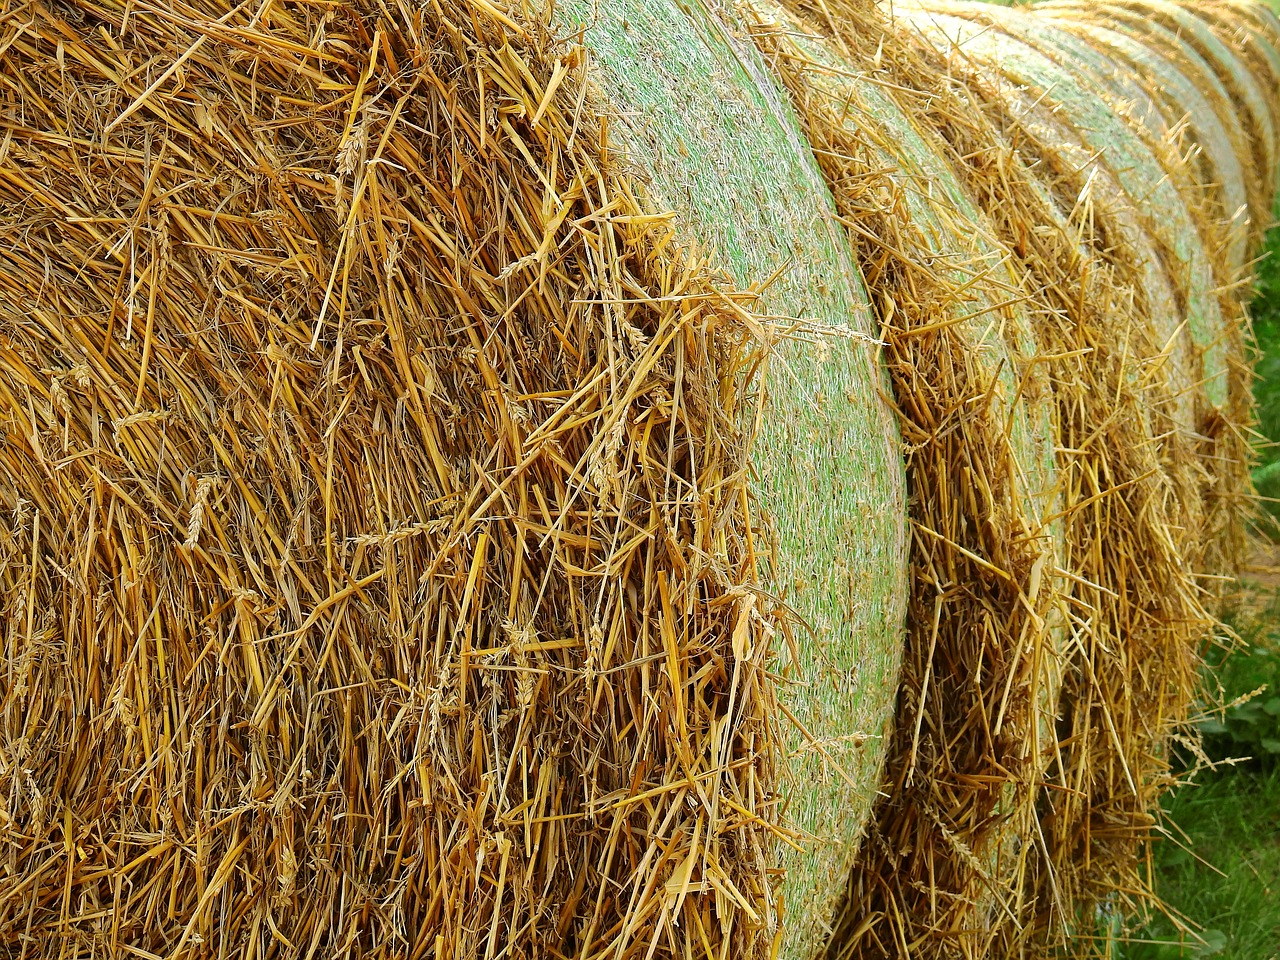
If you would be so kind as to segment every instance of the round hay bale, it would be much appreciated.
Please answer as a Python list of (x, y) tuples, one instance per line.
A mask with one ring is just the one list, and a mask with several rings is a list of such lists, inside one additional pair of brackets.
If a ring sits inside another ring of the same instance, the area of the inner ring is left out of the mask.
[(1280, 129), (1280, 71), (1280, 16), (1266, 4), (1245, 0), (1223, 0), (1211, 3), (1193, 0), (1181, 4), (1213, 24), (1222, 24), (1230, 28), (1229, 36), (1249, 57), (1257, 76), (1262, 79), (1270, 75), (1278, 83), (1262, 82), (1264, 92), (1269, 93), (1273, 107), (1273, 116), (1277, 118), (1276, 127)]
[[(1056, 949), (1107, 911), (1150, 896), (1137, 865), (1206, 629), (1198, 538), (1243, 488), (1241, 314), (1226, 262), (1210, 261), (1235, 186), (1211, 186), (1233, 159), (1224, 147), (1181, 195), (1152, 84), (1137, 93), (1101, 61), (1133, 40), (1121, 34), (1068, 68), (1075, 37), (1033, 38), (1022, 14), (990, 34), (920, 10), (886, 23), (865, 0), (786, 0), (789, 13), (667, 0), (442, 0), (420, 7), (325, 0), (244, 6), (56, 0), (9, 24), (0, 45), (0, 615), (4, 624), (0, 721), (0, 951), (30, 956), (607, 958), (1020, 955)], [(1248, 85), (1176, 38), (1160, 42), (1209, 89), (1196, 136), (1243, 139), (1213, 113)], [(1194, 523), (1185, 394), (1197, 362), (1210, 374), (1192, 420), (1219, 500)], [(1269, 67), (1280, 20), (1239, 3), (1221, 15), (1258, 42), (1249, 65)]]
[[(878, 776), (878, 741), (893, 695), (905, 593), (903, 467), (865, 298), (815, 165), (750, 50), (707, 13), (618, 3), (594, 21), (587, 55), (514, 5), (447, 0), (421, 9), (307, 2), (267, 9), (54, 4), (19, 26), (0, 51), (5, 133), (0, 140), (0, 277), (4, 656), (12, 679), (2, 699), (0, 945), (35, 957), (94, 951), (247, 958), (291, 951), (329, 956), (639, 956), (656, 949), (764, 957), (779, 936), (776, 845), (822, 842), (788, 907), (794, 922), (837, 890)], [(634, 111), (665, 105), (670, 138), (658, 157)], [(601, 66), (628, 41), (637, 45), (630, 81)], [(674, 82), (692, 62), (708, 74), (704, 85)], [(777, 526), (762, 528), (753, 497)]]
[[(950, 14), (916, 11), (908, 7), (900, 15), (923, 32), (956, 49), (959, 55), (988, 63), (1011, 82), (1027, 91), (1024, 103), (1056, 105), (1059, 119), (1070, 118), (1070, 126), (1092, 152), (1100, 154), (1137, 209), (1159, 210), (1159, 215), (1147, 215), (1143, 221), (1169, 263), (1168, 275), (1178, 281), (1188, 331), (1199, 355), (1195, 364), (1204, 403), (1216, 408), (1227, 403), (1227, 325), (1218, 302), (1216, 276), (1201, 240), (1201, 231), (1155, 156), (1106, 105), (1096, 93), (1081, 88), (1076, 80), (1047, 56), (1010, 35)], [(1053, 150), (1061, 134), (1053, 133), (1045, 147)], [(1019, 90), (1005, 87), (1001, 94), (1020, 96)]]
[[(1022, 150), (1034, 153), (1033, 169), (1051, 188), (1066, 221), (1085, 221), (1096, 234), (1095, 245), (1107, 251), (1110, 263), (1127, 271), (1140, 314), (1149, 318), (1169, 357), (1166, 383), (1173, 396), (1170, 409), (1152, 411), (1170, 418), (1172, 426), (1190, 437), (1197, 431), (1196, 401), (1204, 371), (1185, 328), (1186, 317), (1177, 300), (1181, 281), (1171, 274), (1169, 259), (1155, 241), (1157, 213), (1145, 209), (1130, 196), (1112, 169), (1109, 154), (1084, 141), (1063, 109), (1049, 104), (1035, 92), (1001, 86), (1011, 122), (1030, 140), (1021, 142)], [(1034, 48), (1065, 69), (1073, 65), (1079, 70), (1079, 82), (1111, 105), (1148, 133), (1142, 141), (1155, 152), (1168, 132), (1145, 91), (1093, 47), (1040, 18), (974, 4), (930, 2), (926, 9), (958, 16), (1010, 36)], [(1180, 172), (1175, 159), (1162, 155), (1162, 167), (1172, 175)], [(1181, 457), (1181, 443), (1171, 455), (1170, 470)], [(1153, 373), (1134, 369), (1130, 375), (1147, 379)]]
[[(1147, 81), (1165, 106), (1171, 126), (1189, 120), (1191, 136), (1209, 162), (1204, 181), (1211, 185), (1233, 238), (1231, 265), (1238, 271), (1243, 269), (1250, 250), (1261, 241), (1260, 223), (1266, 223), (1270, 215), (1270, 191), (1258, 163), (1268, 164), (1275, 136), (1248, 123), (1247, 98), (1242, 104), (1232, 93), (1252, 80), (1236, 58), (1222, 47), (1223, 65), (1202, 49), (1215, 39), (1199, 20), (1174, 9), (1200, 28), (1208, 38), (1199, 43), (1188, 27), (1161, 16), (1156, 8), (1146, 13), (1140, 4), (1085, 6), (1070, 0), (1061, 0), (1050, 8), (1122, 33), (1142, 45), (1129, 48), (1130, 61), (1138, 73), (1155, 73)], [(1227, 60), (1239, 74), (1233, 81), (1223, 80), (1221, 74), (1230, 75)]]
[[(1118, 5), (1155, 19), (1190, 45), (1211, 69), (1228, 95), (1232, 113), (1240, 119), (1245, 133), (1244, 151), (1240, 159), (1245, 166), (1249, 190), (1252, 240), (1258, 246), (1271, 220), (1271, 201), (1275, 192), (1277, 165), (1280, 155), (1280, 119), (1274, 113), (1274, 104), (1268, 104), (1268, 98), (1243, 49), (1233, 49), (1215, 34), (1211, 21), (1168, 0), (1133, 0)], [(1280, 91), (1272, 90), (1272, 100), (1280, 96)]]
[[(1280, 21), (1276, 25), (1277, 29), (1270, 40), (1264, 27), (1246, 12), (1248, 7), (1231, 3), (1188, 3), (1181, 6), (1209, 24), (1234, 51), (1244, 58), (1261, 91), (1273, 127), (1280, 137)], [(1273, 149), (1274, 164), (1266, 183), (1273, 184), (1280, 170), (1280, 145)]]
[[(1189, 329), (1202, 356), (1204, 389), (1198, 404), (1197, 433), (1202, 439), (1200, 458), (1205, 467), (1205, 522), (1193, 563), (1215, 575), (1232, 571), (1243, 554), (1244, 518), (1248, 511), (1249, 422), (1252, 399), (1245, 345), (1243, 303), (1238, 291), (1246, 241), (1243, 232), (1223, 222), (1225, 197), (1213, 189), (1218, 164), (1202, 166), (1197, 179), (1187, 180), (1181, 163), (1165, 149), (1155, 151), (1189, 208), (1196, 235), (1181, 237), (1182, 251), (1194, 258), (1188, 272), (1181, 258), (1171, 260), (1171, 276), (1191, 279), (1185, 291)], [(1180, 98), (1204, 100), (1192, 84), (1170, 62), (1126, 34), (1094, 25), (1093, 21), (1045, 11), (1067, 30), (1132, 64), (1158, 103), (1166, 86), (1177, 91)], [(1127, 163), (1116, 171), (1127, 178), (1134, 201), (1147, 203), (1164, 216), (1151, 217), (1155, 237), (1178, 244), (1180, 238), (1168, 232), (1169, 219), (1179, 210), (1158, 191), (1144, 190)], [(1165, 97), (1163, 101), (1167, 122), (1176, 130), (1187, 113)], [(1213, 112), (1206, 107), (1195, 111), (1204, 130), (1214, 129)], [(1160, 83), (1144, 78), (1143, 70), (1162, 79)], [(1215, 581), (1206, 581), (1206, 589), (1215, 592)], [(1225, 226), (1233, 240), (1225, 240), (1221, 231)], [(1215, 136), (1220, 145), (1231, 142)]]
[[(858, 57), (819, 36), (814, 25), (759, 3), (755, 38), (792, 94), (880, 310), (887, 361), (903, 423), (916, 543), (908, 652), (893, 744), (894, 760), (871, 835), (825, 950), (835, 955), (876, 908), (859, 896), (868, 857), (886, 843), (903, 852), (898, 867), (904, 881), (929, 876), (934, 910), (919, 922), (950, 928), (986, 925), (994, 936), (1026, 870), (1039, 786), (1053, 756), (1064, 620), (1055, 572), (1065, 558), (1056, 459), (1053, 395), (1042, 367), (1022, 278), (950, 168), (934, 133), (912, 122), (875, 79), (861, 77)], [(878, 31), (867, 25), (859, 42), (876, 44)], [(990, 663), (976, 674), (957, 666), (982, 662)]]
[[(1125, 278), (1139, 316), (1152, 327), (1149, 332), (1163, 345), (1156, 369), (1132, 367), (1128, 374), (1143, 384), (1155, 376), (1163, 382), (1158, 394), (1147, 393), (1149, 414), (1157, 425), (1153, 435), (1170, 439), (1160, 445), (1162, 462), (1177, 489), (1178, 523), (1197, 540), (1213, 540), (1206, 530), (1203, 499), (1212, 496), (1220, 467), (1216, 451), (1203, 451), (1199, 467), (1187, 453), (1199, 447), (1205, 409), (1201, 393), (1204, 370), (1192, 337), (1188, 336), (1184, 273), (1155, 239), (1162, 232), (1158, 222), (1167, 213), (1138, 202), (1124, 189), (1109, 163), (1109, 154), (1082, 140), (1065, 119), (1066, 111), (1049, 108), (1038, 95), (1002, 88), (1012, 121), (1031, 138), (1022, 148), (1034, 155), (1033, 168), (1053, 182), (1061, 205), (1096, 233), (1095, 245)], [(1013, 37), (1043, 53), (1064, 69), (1077, 68), (1080, 82), (1124, 117), (1184, 196), (1195, 196), (1194, 174), (1170, 142), (1168, 128), (1144, 91), (1095, 48), (1041, 18), (975, 4), (931, 3), (928, 8), (951, 12)]]

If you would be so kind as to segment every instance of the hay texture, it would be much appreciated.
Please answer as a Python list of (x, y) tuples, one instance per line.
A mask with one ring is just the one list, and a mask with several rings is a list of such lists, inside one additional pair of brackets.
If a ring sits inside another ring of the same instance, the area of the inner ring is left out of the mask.
[[(1246, 282), (1241, 272), (1252, 255), (1243, 191), (1225, 186), (1242, 167), (1238, 160), (1223, 160), (1233, 139), (1215, 119), (1213, 107), (1176, 63), (1122, 31), (1110, 29), (1092, 13), (1086, 16), (1064, 15), (1056, 19), (1064, 28), (1128, 64), (1164, 115), (1167, 136), (1147, 143), (1168, 178), (1157, 190), (1145, 189), (1137, 170), (1121, 165), (1136, 201), (1148, 204), (1155, 235), (1164, 239), (1171, 276), (1182, 281), (1188, 329), (1193, 339), (1198, 374), (1196, 428), (1205, 475), (1203, 495), (1207, 518), (1201, 536), (1202, 550), (1192, 563), (1214, 575), (1232, 571), (1243, 550), (1244, 518), (1247, 513), (1251, 392), (1245, 331), (1247, 327), (1240, 287)], [(1169, 230), (1169, 221), (1186, 209), (1180, 230), (1195, 227), (1191, 237)], [(1209, 161), (1202, 142), (1211, 143), (1218, 161)], [(1175, 186), (1182, 204), (1170, 196), (1169, 184)], [(1213, 592), (1221, 585), (1206, 580), (1205, 587)], [(1056, 16), (1050, 7), (1044, 15)], [(1149, 118), (1140, 129), (1150, 128)]]
[(1214, 216), (1227, 236), (1227, 263), (1234, 275), (1243, 270), (1248, 244), (1260, 238), (1250, 236), (1251, 212), (1258, 209), (1257, 194), (1250, 191), (1251, 177), (1245, 172), (1252, 154), (1239, 111), (1231, 105), (1229, 93), (1205, 60), (1179, 35), (1127, 9), (1108, 10), (1104, 7), (1072, 10), (1073, 21), (1095, 24), (1097, 41), (1129, 64), (1163, 110), (1169, 128), (1183, 127), (1193, 162), (1199, 165), (1198, 180), (1207, 187)]
[[(1250, 16), (1251, 5), (1227, 3), (1206, 5), (1198, 4), (1183, 4), (1183, 9), (1205, 21), (1232, 53), (1243, 59), (1262, 93), (1263, 103), (1274, 129), (1280, 130), (1280, 23), (1271, 12), (1262, 7), (1258, 14), (1270, 14), (1270, 18), (1256, 20)], [(1272, 183), (1279, 172), (1280, 156), (1275, 156), (1270, 174)], [(1273, 32), (1269, 41), (1267, 35), (1269, 27)]]
[(606, 119), (589, 103), (582, 56), (517, 11), (463, 3), (416, 8), (298, 3), (273, 8), (62, 4), (6, 18), (0, 66), (0, 261), (4, 675), (0, 768), (0, 951), (12, 956), (353, 957), (607, 956), (765, 953), (777, 934), (772, 847), (780, 829), (770, 595), (760, 593), (747, 478), (754, 294), (736, 299), (637, 194), (610, 152)]
[[(894, 6), (931, 70), (894, 71), (885, 86), (937, 105), (936, 117), (982, 207), (1025, 264), (1031, 289), (1049, 306), (1040, 342), (1073, 345), (1090, 359), (1052, 350), (1066, 488), (1073, 642), (1060, 702), (1058, 766), (1047, 776), (1027, 870), (1001, 917), (982, 912), (980, 900), (939, 910), (942, 891), (901, 854), (853, 879), (849, 903), (871, 900), (876, 906), (856, 909), (828, 950), (830, 956), (1030, 956), (1070, 941), (1073, 955), (1106, 950), (1106, 938), (1092, 939), (1100, 918), (1121, 917), (1152, 902), (1151, 878), (1142, 869), (1142, 838), (1152, 835), (1154, 802), (1169, 783), (1168, 738), (1177, 735), (1196, 687), (1198, 648), (1208, 634), (1201, 546), (1223, 527), (1187, 503), (1194, 475), (1209, 470), (1212, 484), (1234, 487), (1236, 521), (1246, 483), (1237, 471), (1245, 456), (1222, 467), (1220, 445), (1206, 452), (1203, 436), (1187, 429), (1176, 411), (1190, 390), (1203, 428), (1234, 415), (1233, 427), (1244, 430), (1233, 378), (1240, 334), (1238, 297), (1212, 285), (1224, 273), (1198, 241), (1221, 236), (1205, 219), (1183, 160), (1150, 139), (1158, 125), (1145, 126), (1131, 108), (1144, 99), (1099, 68), (1099, 54), (1084, 58), (1095, 78), (1074, 80), (1064, 52), (1075, 46), (1022, 14), (976, 5), (933, 4), (934, 13)], [(1217, 348), (1219, 387), (1209, 399), (1202, 378), (1189, 384), (1176, 370), (1176, 337), (1186, 335), (1207, 377)], [(1176, 284), (1179, 312), (1170, 317), (1145, 254), (1153, 240), (1161, 251), (1166, 285)], [(1190, 328), (1186, 256), (1198, 260), (1201, 315), (1216, 320)], [(1194, 234), (1181, 241), (1156, 221), (1181, 209)], [(1090, 97), (1135, 121), (1130, 128), (1115, 123)], [(904, 803), (887, 822), (900, 827), (916, 819)], [(1013, 36), (1036, 45), (1040, 58), (1008, 42)], [(897, 851), (915, 849), (902, 831), (895, 836)], [(1189, 192), (1165, 190), (1164, 177), (1189, 186)], [(1061, 67), (1043, 62), (1056, 47)], [(979, 103), (988, 123), (967, 107)]]
[[(857, 226), (876, 225), (861, 249), (894, 266), (892, 243), (921, 232), (926, 204), (907, 200), (925, 181), (942, 196), (958, 175), (1005, 235), (1027, 301), (1018, 311), (1038, 319), (1033, 333), (1055, 395), (1061, 476), (1065, 464), (1068, 508), (1062, 574), (1078, 606), (1070, 614), (1076, 639), (1100, 643), (1079, 656), (1065, 655), (1071, 702), (1048, 696), (1052, 713), (1078, 711), (1086, 734), (1126, 694), (1135, 662), (1108, 662), (1099, 651), (1147, 618), (1151, 596), (1169, 598), (1161, 619), (1151, 618), (1143, 632), (1182, 659), (1156, 680), (1190, 690), (1194, 645), (1206, 624), (1165, 507), (1187, 494), (1161, 469), (1160, 456), (1184, 465), (1187, 455), (1164, 451), (1148, 413), (1173, 408), (1177, 397), (1147, 376), (1149, 363), (1159, 369), (1165, 342), (1124, 309), (1136, 299), (1124, 264), (1103, 261), (1105, 235), (1081, 245), (1089, 210), (1058, 207), (1052, 192), (1010, 153), (1006, 127), (968, 106), (983, 99), (970, 88), (945, 92), (956, 68), (930, 60), (931, 46), (911, 52), (837, 7), (831, 18), (848, 26), (838, 40), (864, 67), (857, 74), (812, 54), (794, 55), (792, 89), (809, 102), (810, 130), (839, 202), (856, 210), (859, 161), (870, 184), (867, 141), (879, 147), (878, 166), (899, 182), (897, 228), (865, 198)], [(1110, 894), (1085, 886), (1110, 873), (1079, 869), (1079, 846), (1117, 854), (1108, 867), (1132, 866), (1131, 828), (1145, 826), (1155, 785), (1127, 793), (1136, 817), (1112, 832), (1106, 826), (1126, 805), (1093, 780), (1090, 763), (1113, 748), (1095, 728), (1077, 755), (1069, 747), (1038, 767), (1034, 751), (1008, 751), (989, 736), (1005, 720), (1003, 692), (1036, 675), (1015, 657), (997, 663), (965, 644), (972, 633), (948, 634), (949, 624), (930, 632), (927, 619), (913, 606), (899, 715), (921, 721), (899, 723), (881, 804), (826, 952), (830, 956), (934, 955), (1005, 956), (1036, 951), (1076, 927), (1074, 910)], [(942, 156), (925, 165), (933, 178), (920, 177), (899, 129), (884, 145), (895, 109), (866, 110), (884, 91), (902, 99), (901, 111), (926, 131), (931, 125), (951, 147), (941, 149), (958, 173), (947, 176)], [(1130, 760), (1156, 761), (1168, 726), (1150, 739), (1136, 725), (1149, 717), (1129, 709), (1120, 747)], [(1045, 804), (1069, 782), (1088, 798), (1076, 809), (1054, 811), (1061, 834), (1045, 833)], [(1111, 584), (1140, 572), (1142, 537), (1154, 538), (1150, 581), (1139, 576), (1113, 607)], [(945, 458), (920, 459), (908, 476), (923, 487), (946, 473)], [(1017, 590), (985, 594), (986, 612), (1009, 618)], [(1033, 658), (1055, 654), (1050, 630), (1039, 643), (1013, 648)], [(916, 582), (929, 584), (930, 555), (921, 552)], [(911, 314), (929, 301), (894, 299), (894, 309)], [(980, 581), (970, 574), (956, 579), (976, 594)], [(824, 11), (803, 8), (814, 31)], [(965, 450), (983, 449), (982, 438), (966, 438)], [(1019, 820), (1027, 796), (1035, 816)], [(992, 520), (979, 505), (967, 518)], [(1176, 706), (1164, 715), (1170, 726), (1178, 720)], [(835, 113), (834, 130), (817, 131)], [(946, 582), (934, 601), (945, 606)], [(981, 551), (991, 542), (963, 541)], [(863, 128), (862, 148), (850, 129)], [(1116, 556), (1097, 547), (1115, 544)], [(965, 610), (961, 600), (947, 614)]]
[(1280, 21), (1256, 4), (1125, 0), (1028, 12), (940, 0), (878, 8), (862, 0), (693, 1), (297, 0), (229, 7), (204, 0), (0, 3), (0, 954), (25, 957), (304, 958), (978, 958), (1105, 954), (1107, 930), (1156, 902), (1144, 861), (1158, 809), (1247, 501), (1248, 364), (1244, 281), (1280, 159)]

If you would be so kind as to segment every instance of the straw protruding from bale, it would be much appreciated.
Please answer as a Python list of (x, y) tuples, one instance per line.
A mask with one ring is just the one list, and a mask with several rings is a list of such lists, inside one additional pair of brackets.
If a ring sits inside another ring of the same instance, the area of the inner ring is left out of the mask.
[(1260, 198), (1266, 192), (1260, 176), (1253, 176), (1251, 139), (1245, 132), (1240, 111), (1231, 105), (1230, 94), (1209, 65), (1183, 36), (1124, 7), (1110, 12), (1106, 7), (1075, 8), (1054, 3), (1045, 10), (1046, 16), (1061, 10), (1069, 24), (1091, 25), (1093, 39), (1123, 62), (1127, 62), (1164, 112), (1168, 127), (1184, 131), (1190, 158), (1201, 167), (1197, 180), (1203, 185), (1227, 240), (1227, 264), (1232, 276), (1239, 275), (1246, 262), (1249, 244), (1256, 244), (1261, 235), (1252, 230), (1260, 210), (1263, 223), (1269, 213)]
[(582, 55), (514, 7), (448, 2), (417, 8), (303, 2), (270, 8), (60, 3), (8, 24), (0, 57), (0, 325), (3, 683), (0, 735), (0, 951), (17, 955), (480, 957), (550, 953), (621, 957), (707, 946), (723, 955), (764, 956), (776, 934), (772, 846), (780, 836), (772, 598), (756, 589), (763, 542), (750, 502), (751, 372), (764, 334), (755, 292), (737, 292), (646, 203), (610, 148), (606, 120), (588, 99)]
[[(1154, 230), (1171, 239), (1174, 256), (1168, 259), (1171, 275), (1185, 282), (1188, 327), (1203, 363), (1196, 424), (1206, 481), (1202, 495), (1207, 515), (1200, 539), (1203, 550), (1193, 558), (1193, 565), (1213, 575), (1232, 571), (1242, 553), (1248, 501), (1249, 423), (1252, 404), (1246, 350), (1241, 270), (1250, 255), (1249, 239), (1240, 216), (1227, 216), (1227, 210), (1242, 198), (1231, 199), (1220, 181), (1228, 163), (1239, 170), (1238, 160), (1206, 162), (1199, 150), (1180, 147), (1181, 135), (1188, 130), (1187, 115), (1198, 118), (1198, 140), (1213, 145), (1218, 158), (1226, 157), (1232, 139), (1216, 121), (1214, 110), (1177, 64), (1129, 35), (1091, 17), (1055, 14), (1051, 6), (1044, 12), (1069, 31), (1127, 64), (1163, 111), (1173, 150), (1154, 142), (1149, 147), (1185, 203), (1195, 233), (1191, 238), (1169, 231), (1166, 219), (1181, 210), (1170, 197), (1152, 204)], [(1130, 191), (1137, 202), (1155, 193), (1142, 187), (1146, 176), (1126, 162), (1119, 167), (1136, 188)], [(1205, 587), (1215, 593), (1221, 584), (1206, 579)], [(1140, 133), (1150, 125), (1145, 117)], [(1132, 124), (1134, 117), (1121, 113)]]

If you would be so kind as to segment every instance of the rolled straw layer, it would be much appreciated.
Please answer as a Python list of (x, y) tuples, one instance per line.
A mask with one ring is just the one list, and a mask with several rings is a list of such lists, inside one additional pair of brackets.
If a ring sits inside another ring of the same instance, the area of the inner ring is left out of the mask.
[(557, 23), (585, 27), (582, 38), (624, 159), (642, 171), (651, 200), (677, 211), (676, 232), (712, 247), (737, 286), (762, 291), (755, 308), (770, 316), (781, 332), (763, 382), (763, 410), (754, 447), (754, 490), (766, 512), (777, 554), (765, 574), (765, 588), (793, 613), (777, 666), (789, 680), (778, 692), (787, 718), (784, 747), (791, 760), (783, 772), (788, 824), (802, 833), (802, 851), (784, 846), (781, 861), (789, 876), (782, 895), (796, 943), (816, 939), (852, 860), (878, 781), (897, 680), (906, 592), (903, 467), (896, 425), (883, 399), (886, 385), (877, 363), (876, 327), (861, 277), (795, 113), (738, 22), (696, 6), (648, 0), (618, 0), (606, 4), (570, 2), (556, 5)]
[[(1231, 135), (1214, 117), (1228, 116), (1232, 130), (1240, 128), (1233, 112), (1223, 106), (1226, 97), (1216, 97), (1217, 109), (1199, 89), (1216, 83), (1183, 65), (1195, 56), (1179, 39), (1155, 25), (1145, 28), (1163, 35), (1155, 48), (1145, 45), (1139, 37), (1091, 11), (1086, 15), (1058, 14), (1049, 6), (1044, 12), (1068, 30), (1129, 66), (1163, 115), (1166, 135), (1151, 137), (1152, 118), (1145, 115), (1139, 132), (1182, 199), (1196, 233), (1179, 241), (1160, 221), (1180, 209), (1175, 200), (1137, 184), (1132, 196), (1160, 198), (1150, 206), (1156, 231), (1173, 240), (1167, 261), (1174, 277), (1187, 277), (1188, 308), (1184, 314), (1199, 358), (1201, 380), (1208, 389), (1197, 389), (1196, 431), (1205, 472), (1204, 500), (1207, 519), (1200, 539), (1204, 549), (1192, 559), (1193, 565), (1214, 575), (1229, 571), (1242, 553), (1248, 458), (1247, 424), (1252, 400), (1246, 352), (1242, 270), (1253, 254), (1247, 205), (1234, 173), (1243, 170), (1241, 162), (1228, 158), (1230, 144), (1244, 142), (1243, 134)], [(1178, 61), (1166, 55), (1179, 51), (1185, 54)], [(1132, 123), (1133, 114), (1120, 113)]]
[[(1046, 351), (1060, 411), (1060, 472), (1067, 478), (1068, 600), (1073, 632), (1059, 704), (1057, 758), (1039, 785), (1037, 818), (1017, 880), (997, 898), (936, 884), (936, 859), (920, 852), (962, 845), (968, 853), (986, 850), (999, 831), (951, 821), (933, 829), (910, 789), (883, 801), (825, 956), (1039, 956), (1074, 937), (1073, 953), (1108, 949), (1098, 929), (1151, 904), (1150, 879), (1142, 874), (1142, 838), (1151, 835), (1156, 798), (1169, 783), (1168, 738), (1177, 734), (1197, 687), (1197, 656), (1210, 622), (1197, 573), (1213, 562), (1204, 542), (1238, 527), (1246, 458), (1239, 442), (1248, 417), (1236, 372), (1243, 360), (1239, 293), (1230, 291), (1230, 270), (1212, 256), (1223, 248), (1221, 216), (1206, 216), (1205, 182), (1157, 137), (1163, 125), (1141, 106), (1147, 97), (1100, 67), (1107, 50), (1083, 58), (1091, 78), (1063, 54), (1077, 44), (1043, 30), (1034, 17), (980, 5), (937, 4), (927, 13), (894, 4), (900, 30), (916, 48), (910, 60), (879, 40), (872, 60), (878, 69), (898, 58), (881, 81), (895, 96), (936, 108), (935, 122), (952, 148), (952, 161), (1027, 271), (1029, 296), (1044, 306), (1040, 342), (1063, 345)], [(927, 710), (948, 713), (921, 691), (918, 625), (910, 621), (902, 691)], [(901, 730), (886, 776), (887, 794), (918, 761)], [(1176, 368), (1183, 336), (1202, 375), (1190, 380)], [(978, 852), (972, 872), (990, 890), (998, 880)], [(844, 42), (852, 45), (868, 28), (849, 15)], [(1177, 412), (1191, 394), (1197, 431)], [(1168, 231), (1167, 219), (1180, 215), (1187, 235)], [(959, 668), (976, 682), (978, 663)], [(1134, 124), (1116, 124), (1111, 107)], [(1154, 240), (1160, 268), (1149, 262)]]

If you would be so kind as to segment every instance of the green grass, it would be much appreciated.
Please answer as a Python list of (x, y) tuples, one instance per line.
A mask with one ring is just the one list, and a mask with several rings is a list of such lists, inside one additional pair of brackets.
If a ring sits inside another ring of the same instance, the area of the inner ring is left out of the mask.
[[(1280, 960), (1280, 748), (1280, 597), (1278, 593), (1263, 612), (1249, 615), (1236, 625), (1248, 644), (1239, 651), (1211, 659), (1210, 668), (1228, 704), (1263, 687), (1266, 692), (1207, 719), (1205, 747), (1214, 761), (1249, 755), (1250, 761), (1201, 771), (1167, 798), (1164, 807), (1171, 837), (1157, 845), (1154, 854), (1156, 888), (1178, 920), (1158, 916), (1117, 946), (1116, 960), (1165, 960), (1212, 957), (1222, 960)], [(1255, 389), (1261, 434), (1280, 441), (1280, 227), (1268, 234), (1267, 254), (1258, 267), (1258, 293), (1251, 309), (1259, 353)], [(1280, 497), (1280, 445), (1261, 441), (1255, 481), (1262, 496)], [(1272, 513), (1280, 517), (1280, 504), (1267, 504)]]
[[(1252, 307), (1254, 332), (1260, 353), (1257, 366), (1258, 380), (1255, 384), (1255, 397), (1258, 403), (1259, 429), (1264, 436), (1273, 440), (1280, 439), (1280, 229), (1272, 229), (1268, 235), (1267, 256), (1258, 266), (1258, 293)], [(1264, 445), (1259, 451), (1264, 465), (1270, 465), (1280, 461), (1280, 446)]]
[(1191, 932), (1180, 932), (1171, 918), (1156, 919), (1123, 948), (1124, 960), (1170, 960), (1213, 956), (1222, 960), (1275, 960), (1280, 957), (1280, 836), (1275, 829), (1280, 817), (1280, 766), (1272, 765), (1270, 771), (1239, 771), (1207, 777), (1200, 785), (1180, 788), (1165, 805), (1169, 817), (1186, 835), (1163, 843), (1158, 853), (1160, 889), (1168, 904), (1181, 914)]
[(1241, 616), (1236, 626), (1248, 645), (1212, 664), (1227, 703), (1265, 687), (1265, 692), (1207, 718), (1205, 748), (1214, 762), (1243, 757), (1251, 759), (1198, 772), (1166, 799), (1164, 809), (1169, 838), (1157, 844), (1154, 854), (1156, 889), (1171, 910), (1171, 917), (1156, 917), (1116, 947), (1116, 960), (1171, 960), (1212, 957), (1222, 960), (1280, 960), (1280, 755), (1258, 747), (1257, 727), (1266, 735), (1280, 735), (1280, 717), (1264, 710), (1280, 691), (1280, 598), (1278, 594), (1264, 611)]
[[(1254, 392), (1257, 404), (1258, 430), (1265, 439), (1257, 445), (1259, 462), (1254, 474), (1254, 481), (1265, 508), (1280, 522), (1280, 442), (1280, 377), (1280, 226), (1269, 231), (1263, 258), (1257, 267), (1257, 295), (1252, 305), (1253, 328), (1258, 351)], [(1280, 526), (1273, 526), (1265, 532), (1274, 538), (1280, 535)], [(1280, 219), (1280, 204), (1277, 205), (1277, 219)]]

